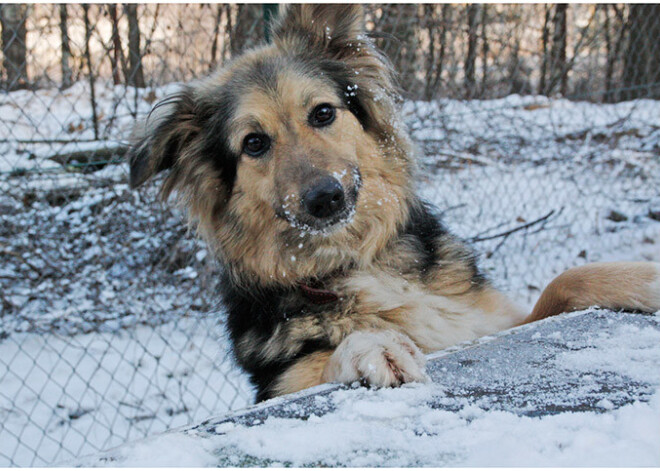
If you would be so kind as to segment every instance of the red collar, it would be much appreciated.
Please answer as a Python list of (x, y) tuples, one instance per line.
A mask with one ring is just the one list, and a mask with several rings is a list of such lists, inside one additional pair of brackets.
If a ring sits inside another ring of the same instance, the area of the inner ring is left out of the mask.
[(320, 305), (336, 302), (340, 298), (335, 292), (328, 290), (318, 288), (314, 288), (308, 285), (303, 283), (298, 283), (302, 294), (310, 301), (315, 304)]

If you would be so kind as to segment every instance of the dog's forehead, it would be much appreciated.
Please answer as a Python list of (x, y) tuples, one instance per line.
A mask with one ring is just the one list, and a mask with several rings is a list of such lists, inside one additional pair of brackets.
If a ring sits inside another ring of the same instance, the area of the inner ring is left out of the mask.
[(278, 114), (282, 117), (303, 113), (311, 107), (324, 102), (337, 102), (338, 98), (336, 90), (332, 83), (321, 78), (312, 76), (293, 69), (285, 69), (277, 71), (275, 80), (267, 88), (257, 84), (247, 87), (243, 93), (237, 97), (237, 105), (234, 116), (234, 121), (241, 121), (249, 117), (257, 119)]
[(221, 97), (228, 98), (233, 102), (235, 110), (254, 104), (265, 104), (269, 101), (281, 106), (291, 103), (306, 107), (319, 96), (327, 98), (338, 96), (338, 85), (320, 66), (307, 58), (282, 54), (265, 55), (262, 51), (242, 57), (227, 69), (222, 71), (210, 80), (204, 88), (207, 98)]
[(216, 83), (215, 92), (211, 92), (212, 96), (229, 102), (228, 108), (232, 111), (228, 114), (226, 123), (229, 133), (254, 130), (275, 131), (276, 123), (284, 123), (308, 112), (309, 108), (322, 103), (330, 102), (338, 106), (341, 102), (337, 84), (315, 64), (297, 57), (282, 55), (263, 56), (259, 54), (255, 57), (248, 57), (238, 62), (221, 76), (220, 84)]

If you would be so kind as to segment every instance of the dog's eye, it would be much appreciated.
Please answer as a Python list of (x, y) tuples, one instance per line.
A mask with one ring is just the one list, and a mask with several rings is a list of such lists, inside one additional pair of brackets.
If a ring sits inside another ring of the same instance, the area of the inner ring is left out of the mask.
[(321, 127), (326, 126), (330, 124), (334, 121), (336, 113), (335, 109), (332, 105), (328, 104), (321, 104), (314, 108), (312, 112), (309, 117), (310, 124), (314, 127)]
[(267, 152), (270, 147), (270, 138), (266, 135), (253, 133), (246, 136), (243, 142), (243, 152), (250, 156), (254, 157), (258, 157), (262, 155)]

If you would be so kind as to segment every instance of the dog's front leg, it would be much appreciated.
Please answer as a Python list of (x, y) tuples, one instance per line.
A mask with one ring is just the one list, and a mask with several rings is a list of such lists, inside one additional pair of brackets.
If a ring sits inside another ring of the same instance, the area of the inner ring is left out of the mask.
[(425, 372), (425, 357), (411, 339), (405, 335), (391, 330), (384, 331), (359, 331), (349, 334), (340, 344), (330, 357), (322, 373), (322, 382), (333, 382), (350, 383), (361, 380), (372, 386), (381, 387), (397, 386), (408, 382), (425, 382), (429, 380)]
[(351, 383), (358, 381), (363, 381), (372, 386), (381, 387), (395, 386), (411, 382), (426, 382), (430, 379), (425, 373), (425, 357), (411, 339), (405, 335), (391, 330), (384, 331), (356, 331), (347, 336), (334, 351), (319, 351), (303, 357), (281, 374), (271, 388), (267, 398), (295, 392), (327, 382)]

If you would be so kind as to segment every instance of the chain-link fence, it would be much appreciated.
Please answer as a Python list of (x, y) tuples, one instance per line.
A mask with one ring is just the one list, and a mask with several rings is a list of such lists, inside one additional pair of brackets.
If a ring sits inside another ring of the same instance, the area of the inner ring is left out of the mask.
[[(129, 192), (123, 156), (133, 124), (180, 83), (199, 77), (265, 37), (265, 21), (274, 6), (250, 5), (39, 5), (1, 4), (0, 140), (0, 466), (48, 465), (250, 404), (251, 389), (230, 358), (216, 286), (218, 268), (201, 242), (188, 232), (177, 211), (156, 203), (154, 184)], [(656, 5), (366, 5), (367, 25), (401, 74), (405, 115), (421, 157), (420, 192), (440, 207), (450, 228), (473, 242), (482, 255), (481, 263), (498, 285), (529, 305), (552, 277), (569, 266), (600, 259), (660, 259), (660, 7)]]

